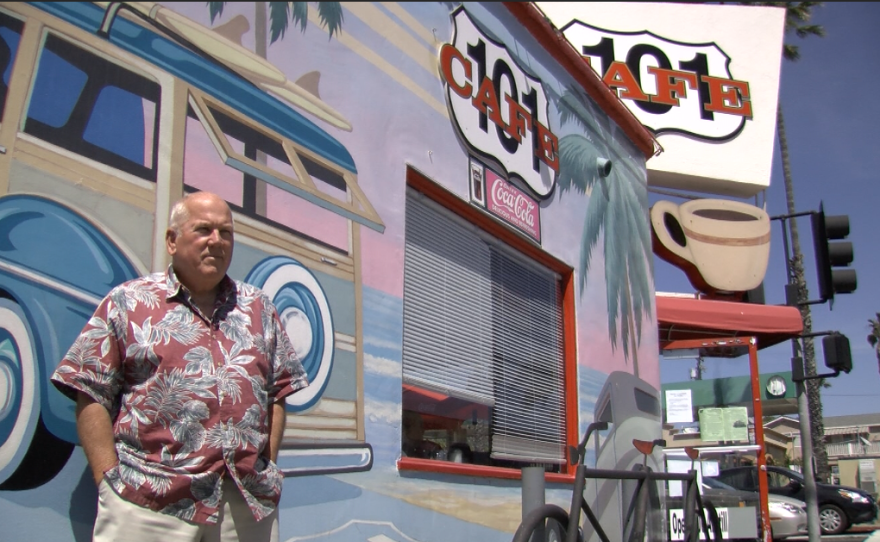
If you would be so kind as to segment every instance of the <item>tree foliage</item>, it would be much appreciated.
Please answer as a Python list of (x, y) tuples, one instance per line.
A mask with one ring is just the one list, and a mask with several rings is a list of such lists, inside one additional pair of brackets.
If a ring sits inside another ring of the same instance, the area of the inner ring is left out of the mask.
[[(820, 389), (826, 384), (819, 380), (807, 380), (806, 387), (809, 408), (810, 440), (816, 465), (816, 476), (827, 480), (831, 473), (824, 441), (824, 420)], [(812, 36), (824, 37), (825, 31), (821, 26), (809, 24), (813, 8), (822, 6), (821, 2), (761, 2), (756, 5), (785, 7), (785, 25), (784, 34), (788, 36), (795, 35), (800, 38)], [(793, 182), (782, 106), (780, 101), (777, 111), (777, 134), (780, 146), (788, 214), (796, 213)], [(794, 280), (800, 300), (808, 300), (809, 296), (804, 269), (796, 221), (790, 221), (790, 227), (793, 257), (791, 265)], [(803, 356), (805, 365), (805, 372), (809, 375), (817, 374), (814, 341), (809, 337), (804, 340)], [(793, 62), (800, 59), (800, 51), (798, 46), (787, 41), (783, 46), (783, 58)], [(810, 305), (801, 305), (801, 312), (804, 323), (804, 335), (812, 332), (812, 321)]]
[[(284, 37), (291, 22), (303, 32), (306, 30), (308, 18), (308, 2), (268, 2), (270, 44)], [(336, 33), (341, 32), (343, 20), (343, 13), (340, 2), (313, 2), (317, 6), (318, 16), (322, 25), (327, 28), (330, 38)], [(206, 2), (212, 24), (222, 15), (226, 2)]]
[[(604, 256), (609, 337), (613, 349), (621, 344), (625, 359), (633, 358), (634, 374), (638, 374), (636, 349), (641, 339), (643, 318), (650, 317), (653, 297), (650, 278), (653, 274), (650, 232), (644, 211), (648, 205), (647, 188), (643, 181), (644, 173), (633, 169), (627, 158), (619, 153), (610, 140), (612, 131), (607, 119), (592, 101), (577, 88), (571, 86), (556, 100), (562, 124), (575, 123), (585, 132), (563, 136), (559, 142), (560, 166), (557, 180), (561, 196), (571, 190), (590, 196), (582, 230), (580, 258), (578, 268), (580, 290), (585, 289), (594, 249), (602, 238)], [(597, 164), (600, 158), (612, 159), (613, 166), (609, 177), (600, 176)]]
[(875, 319), (867, 319), (871, 328), (871, 332), (867, 337), (868, 343), (875, 349), (875, 353), (878, 360), (878, 368), (880, 368), (880, 312), (878, 312)]

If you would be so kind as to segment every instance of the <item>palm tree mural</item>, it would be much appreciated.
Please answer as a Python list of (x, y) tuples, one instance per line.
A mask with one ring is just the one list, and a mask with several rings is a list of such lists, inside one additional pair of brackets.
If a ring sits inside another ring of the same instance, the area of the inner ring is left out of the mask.
[[(267, 59), (268, 47), (284, 36), (291, 22), (299, 26), (301, 31), (305, 32), (307, 26), (309, 6), (307, 2), (254, 2), (254, 53), (263, 59)], [(343, 14), (340, 2), (316, 2), (319, 19), (327, 29), (330, 37), (342, 30)], [(245, 198), (248, 202), (253, 201), (253, 206), (256, 213), (263, 216), (267, 215), (267, 200), (266, 185), (251, 178), (245, 181)], [(231, 20), (226, 26), (233, 25), (222, 33), (228, 36), (235, 35), (234, 41), (241, 43), (240, 35), (247, 30), (247, 24), (243, 16), (239, 16), (244, 24), (236, 24)], [(313, 72), (303, 77), (299, 82), (310, 88), (311, 93), (318, 97), (318, 72)], [(212, 25), (222, 15), (226, 2), (207, 2)], [(266, 165), (268, 159), (263, 152), (257, 150), (255, 160), (259, 163)]]
[[(578, 267), (580, 293), (586, 287), (593, 251), (601, 236), (604, 248), (609, 338), (615, 350), (620, 343), (626, 360), (632, 355), (634, 375), (638, 376), (637, 348), (640, 343), (643, 317), (650, 314), (653, 294), (650, 285), (650, 278), (653, 274), (653, 256), (647, 216), (648, 194), (643, 172), (634, 169), (629, 158), (611, 144), (603, 142), (613, 140), (610, 122), (602, 111), (581, 91), (570, 86), (557, 101), (562, 124), (577, 123), (586, 133), (565, 134), (559, 141), (560, 167), (558, 177), (560, 196), (569, 190), (590, 196), (581, 237), (582, 249)], [(599, 159), (610, 159), (613, 165), (609, 176), (600, 176), (598, 164)]]
[[(255, 20), (255, 28), (259, 31), (261, 19), (265, 22), (268, 3), (268, 17), (270, 37), (269, 44), (273, 43), (284, 36), (291, 22), (300, 26), (301, 31), (306, 31), (308, 16), (308, 2), (255, 2), (256, 15)], [(343, 14), (340, 2), (315, 2), (320, 20), (327, 29), (331, 38), (334, 33), (341, 31), (343, 19)], [(207, 2), (212, 25), (216, 18), (221, 16), (226, 2)], [(266, 39), (266, 35), (256, 35), (257, 49), (262, 47)]]
[(878, 368), (880, 368), (880, 311), (876, 315), (876, 319), (867, 319), (871, 328), (871, 332), (867, 337), (869, 344), (874, 347), (878, 362)]

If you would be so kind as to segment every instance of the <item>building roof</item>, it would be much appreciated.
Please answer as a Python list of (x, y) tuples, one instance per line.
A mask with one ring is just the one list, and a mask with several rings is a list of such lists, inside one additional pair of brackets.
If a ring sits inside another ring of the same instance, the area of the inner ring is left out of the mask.
[(824, 417), (824, 426), (827, 434), (829, 434), (829, 429), (875, 425), (880, 425), (880, 413), (873, 413), (869, 414), (865, 414)]

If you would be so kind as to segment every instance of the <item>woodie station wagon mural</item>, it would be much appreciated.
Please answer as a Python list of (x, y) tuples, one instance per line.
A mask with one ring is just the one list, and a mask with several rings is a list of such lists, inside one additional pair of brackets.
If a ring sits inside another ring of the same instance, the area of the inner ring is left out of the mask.
[[(532, 5), (489, 3), (273, 3), (30, 2), (0, 4), (0, 519), (4, 540), (90, 540), (97, 494), (76, 435), (74, 407), (47, 379), (106, 292), (125, 280), (167, 267), (164, 240), (170, 206), (187, 191), (210, 190), (227, 199), (234, 213), (237, 240), (230, 275), (262, 287), (273, 300), (313, 385), (287, 400), (286, 432), (278, 463), (287, 476), (280, 506), (281, 540), (509, 540), (521, 519), (521, 467), (544, 465), (548, 502), (567, 502), (571, 470), (566, 451), (592, 420), (611, 424), (591, 445), (591, 461), (598, 467), (629, 469), (638, 460), (630, 441), (660, 436), (659, 377), (645, 163), (654, 152), (653, 140), (555, 33)], [(606, 530), (619, 538), (624, 485), (611, 481), (587, 488)]]

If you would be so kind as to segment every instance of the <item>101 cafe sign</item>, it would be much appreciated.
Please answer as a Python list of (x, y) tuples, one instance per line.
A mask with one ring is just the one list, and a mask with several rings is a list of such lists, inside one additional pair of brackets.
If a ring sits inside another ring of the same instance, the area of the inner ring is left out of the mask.
[(616, 32), (598, 28), (574, 19), (562, 28), (563, 34), (602, 78), (606, 85), (614, 89), (638, 120), (656, 134), (677, 133), (708, 141), (725, 141), (736, 137), (743, 130), (746, 120), (752, 117), (751, 97), (748, 82), (734, 79), (729, 70), (731, 58), (714, 43), (686, 43), (663, 38), (648, 31), (636, 32)]
[(497, 43), (482, 33), (470, 18), (465, 10), (460, 7), (453, 13), (454, 35), (452, 43), (445, 43), (440, 50), (440, 71), (446, 86), (448, 104), (453, 121), (465, 143), (483, 159), (497, 163), (508, 178), (518, 178), (537, 198), (545, 198), (552, 193), (559, 167), (558, 140), (549, 127), (547, 98), (540, 80), (527, 73), (517, 64), (503, 44)]

